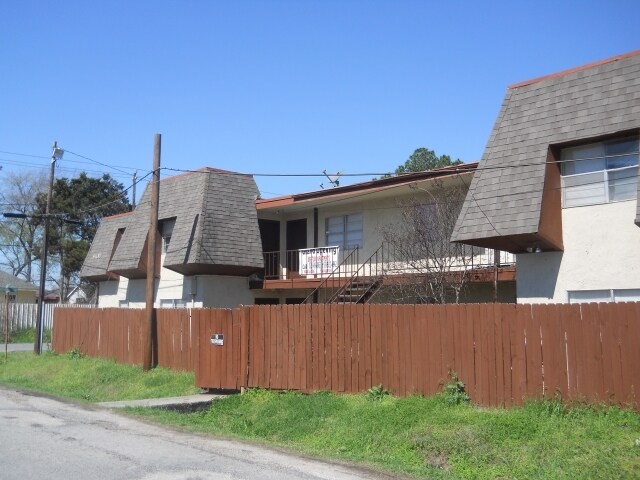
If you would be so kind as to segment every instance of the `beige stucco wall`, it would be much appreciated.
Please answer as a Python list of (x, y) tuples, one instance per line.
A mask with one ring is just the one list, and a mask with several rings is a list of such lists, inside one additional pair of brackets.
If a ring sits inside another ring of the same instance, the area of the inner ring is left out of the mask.
[(248, 278), (244, 277), (224, 276), (197, 276), (197, 296), (196, 303), (200, 301), (200, 305), (194, 306), (232, 308), (241, 305), (252, 305), (254, 302), (254, 297), (249, 287)]
[(519, 303), (535, 303), (546, 302), (559, 303), (568, 302), (568, 290), (639, 289), (640, 285), (640, 228), (634, 224), (636, 209), (636, 200), (599, 205), (568, 208), (562, 210), (562, 221), (564, 252), (548, 252), (517, 255), (517, 295)]
[(28, 290), (18, 289), (16, 292), (16, 303), (36, 303), (37, 299), (37, 294), (38, 294), (37, 290)]

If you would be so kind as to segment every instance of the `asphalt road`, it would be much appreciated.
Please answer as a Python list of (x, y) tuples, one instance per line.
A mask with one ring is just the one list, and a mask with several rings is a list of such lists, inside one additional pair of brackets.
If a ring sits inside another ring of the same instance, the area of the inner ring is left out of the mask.
[(23, 393), (0, 386), (0, 478), (4, 480), (39, 480), (108, 479), (163, 480), (310, 479), (355, 479), (388, 478), (371, 472), (337, 464), (327, 463), (247, 444), (179, 432), (135, 420), (98, 407), (88, 407)]

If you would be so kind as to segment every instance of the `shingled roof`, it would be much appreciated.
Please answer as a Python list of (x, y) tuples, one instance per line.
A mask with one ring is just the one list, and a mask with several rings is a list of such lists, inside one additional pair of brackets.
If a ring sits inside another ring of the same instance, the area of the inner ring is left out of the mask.
[[(255, 203), (259, 192), (252, 176), (208, 168), (163, 179), (160, 183), (159, 221), (175, 220), (171, 241), (164, 260), (164, 267), (184, 274), (248, 275), (263, 267), (262, 247), (259, 233)], [(101, 225), (80, 275), (89, 277), (98, 273), (112, 272), (130, 278), (141, 278), (145, 276), (146, 253), (146, 241), (150, 210), (151, 189), (147, 187), (136, 209), (127, 219), (126, 227), (105, 272), (103, 263), (91, 265), (93, 252), (99, 255), (106, 255), (114, 245), (116, 228), (111, 220), (105, 219)]]
[(28, 290), (33, 291), (38, 290), (38, 287), (15, 276), (7, 272), (0, 270), (0, 288), (3, 292), (6, 286), (19, 290)]
[[(558, 212), (549, 214), (559, 221), (559, 195), (551, 199), (544, 199), (543, 193), (559, 189), (559, 171), (556, 165), (548, 166), (555, 148), (577, 142), (626, 133), (637, 133), (640, 128), (640, 50), (582, 67), (522, 83), (509, 87), (484, 153), (474, 177), (452, 236), (452, 240), (475, 245), (504, 249), (514, 252), (523, 251), (533, 242), (541, 243), (546, 249), (561, 249), (561, 231), (559, 241), (544, 233), (543, 216), (544, 200)], [(640, 223), (640, 205), (638, 205), (636, 222)]]
[(106, 280), (115, 276), (109, 274), (109, 265), (119, 239), (129, 223), (132, 213), (127, 213), (103, 218), (86, 257), (81, 270), (80, 276), (89, 280), (97, 281)]

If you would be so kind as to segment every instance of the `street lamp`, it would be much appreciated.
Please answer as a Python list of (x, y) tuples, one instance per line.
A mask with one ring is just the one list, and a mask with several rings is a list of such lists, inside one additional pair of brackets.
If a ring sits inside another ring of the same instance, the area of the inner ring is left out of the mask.
[(43, 333), (43, 326), (44, 302), (46, 275), (49, 234), (49, 216), (51, 208), (55, 168), (56, 161), (62, 159), (65, 150), (58, 147), (56, 142), (54, 142), (52, 149), (50, 174), (46, 208), (44, 219), (45, 223), (41, 260), (40, 279), (40, 289), (38, 303), (38, 307), (36, 329), (36, 336), (34, 344), (34, 352), (39, 355), (42, 353)]

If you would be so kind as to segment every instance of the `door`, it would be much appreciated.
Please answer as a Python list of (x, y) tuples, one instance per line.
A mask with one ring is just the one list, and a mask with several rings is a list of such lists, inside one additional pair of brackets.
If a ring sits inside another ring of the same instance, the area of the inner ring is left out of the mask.
[(286, 222), (286, 229), (287, 271), (297, 273), (299, 270), (299, 258), (297, 250), (307, 248), (307, 219), (299, 219), (297, 220), (291, 220)]
[(280, 264), (280, 221), (272, 220), (259, 219), (259, 227), (261, 238), (264, 262), (264, 278), (269, 279), (279, 278)]

